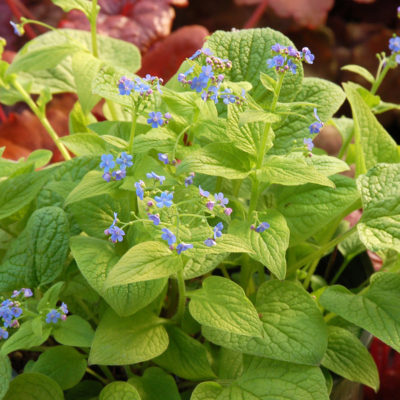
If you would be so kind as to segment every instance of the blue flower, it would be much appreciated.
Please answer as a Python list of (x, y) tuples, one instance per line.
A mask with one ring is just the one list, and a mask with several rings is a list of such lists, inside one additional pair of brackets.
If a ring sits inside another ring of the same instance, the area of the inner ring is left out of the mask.
[(389, 39), (389, 49), (394, 53), (400, 52), (400, 37), (398, 36), (397, 36)]
[(214, 73), (211, 66), (209, 65), (205, 66), (203, 66), (201, 72), (199, 76), (200, 79), (205, 79), (207, 80), (214, 76)]
[(114, 227), (109, 228), (109, 233), (111, 234), (111, 238), (110, 238), (113, 243), (116, 243), (117, 241), (121, 242), (123, 241), (123, 237), (125, 234), (125, 232), (120, 228), (116, 226), (112, 226)]
[(286, 49), (288, 55), (293, 57), (297, 57), (296, 58), (300, 56), (300, 52), (296, 50), (296, 49), (291, 46), (288, 46)]
[(191, 89), (194, 90), (199, 93), (208, 86), (208, 79), (205, 77), (199, 78), (201, 77), (194, 77), (192, 80)]
[(177, 252), (178, 255), (187, 250), (193, 248), (193, 244), (188, 244), (181, 242), (183, 243), (178, 244), (176, 248)]
[(163, 233), (161, 237), (162, 239), (167, 241), (169, 246), (170, 246), (176, 242), (176, 238), (174, 234), (168, 229), (167, 228), (163, 228), (162, 231)]
[(183, 73), (180, 73), (178, 76), (178, 81), (181, 82), (185, 82), (185, 80), (187, 76), (188, 75), (192, 73), (193, 73), (194, 68), (192, 66), (190, 69)]
[(265, 222), (262, 222), (256, 229), (255, 227), (255, 231), (259, 233), (262, 233), (263, 232), (270, 227), (269, 223)]
[(305, 138), (304, 137), (303, 142), (306, 146), (309, 151), (313, 151), (312, 150), (314, 146), (312, 139), (313, 138)]
[(222, 236), (222, 232), (223, 226), (222, 222), (219, 222), (213, 229), (214, 237), (215, 241), (218, 237), (220, 237)]
[(144, 191), (143, 188), (145, 185), (143, 181), (141, 179), (140, 181), (135, 183), (136, 193), (140, 200), (143, 200), (144, 195)]
[(286, 58), (281, 55), (277, 55), (272, 58), (267, 60), (267, 64), (269, 68), (278, 67), (280, 67), (284, 65)]
[(118, 170), (113, 172), (112, 173), (112, 177), (117, 181), (121, 180), (126, 177), (126, 170)]
[(188, 58), (191, 60), (193, 60), (202, 54), (202, 53), (201, 49), (197, 50), (196, 50), (194, 54), (190, 57)]
[(133, 164), (133, 162), (131, 161), (133, 158), (133, 156), (126, 153), (127, 152), (122, 152), (120, 157), (116, 159), (117, 164), (119, 164), (121, 170), (125, 170), (127, 167), (131, 167)]
[(61, 315), (57, 310), (53, 309), (46, 315), (46, 323), (52, 323), (56, 324), (57, 323), (60, 318), (61, 320)]
[(157, 128), (158, 126), (162, 126), (164, 123), (161, 112), (150, 112), (149, 114), (149, 118), (147, 119), (147, 123), (151, 124), (152, 128)]
[(303, 57), (305, 62), (309, 64), (313, 64), (314, 58), (315, 60), (315, 55), (311, 53), (310, 49), (308, 47), (304, 47), (302, 50), (301, 55)]
[(155, 196), (154, 200), (156, 201), (156, 206), (159, 208), (168, 207), (172, 206), (173, 193), (169, 193), (166, 191), (165, 191), (161, 193), (161, 196)]
[(169, 165), (169, 162), (168, 155), (163, 153), (158, 153), (158, 159), (162, 162), (167, 165), (168, 163)]
[(124, 76), (119, 80), (118, 87), (120, 96), (121, 95), (130, 95), (130, 94), (134, 87), (134, 85), (133, 81)]
[(187, 187), (192, 184), (193, 184), (193, 181), (195, 174), (194, 172), (191, 172), (187, 178), (186, 176), (184, 183), (186, 187)]
[(214, 195), (215, 199), (216, 202), (223, 206), (227, 205), (229, 202), (230, 201), (226, 198), (224, 198), (224, 194), (221, 192), (219, 193)]
[(209, 238), (205, 240), (204, 243), (206, 246), (211, 247), (216, 245), (216, 243), (214, 239), (210, 238)]
[(108, 172), (115, 167), (115, 163), (111, 154), (105, 155), (107, 154), (103, 154), (101, 157), (101, 159), (100, 168), (104, 168), (104, 172), (106, 173)]
[(271, 50), (275, 52), (279, 53), (286, 47), (279, 45), (281, 44), (277, 43), (271, 46)]
[(139, 78), (137, 78), (136, 77), (135, 82), (133, 89), (142, 96), (145, 94), (151, 94), (152, 92), (152, 90), (148, 84), (144, 82)]
[(155, 179), (155, 180), (160, 182), (161, 186), (162, 185), (166, 178), (164, 177), (166, 176), (159, 176), (154, 172), (152, 171), (151, 173), (147, 173), (146, 176), (149, 179)]
[(13, 27), (14, 33), (18, 36), (23, 36), (24, 32), (23, 26), (22, 28), (21, 26), (17, 24), (12, 21), (10, 21), (11, 26)]
[(236, 99), (236, 96), (232, 94), (231, 95), (232, 91), (228, 88), (227, 88), (222, 92), (221, 93), (221, 97), (223, 100), (224, 104), (235, 103)]
[(297, 70), (297, 66), (295, 62), (293, 62), (290, 58), (287, 63), (287, 65), (290, 69), (292, 73), (292, 74), (296, 74)]
[(199, 190), (200, 196), (207, 198), (210, 194), (209, 192), (202, 189), (200, 185), (199, 187)]
[(147, 214), (149, 219), (154, 223), (154, 225), (158, 226), (160, 223), (160, 218), (159, 214), (151, 214), (149, 213)]
[(7, 330), (3, 329), (4, 328), (0, 328), (0, 339), (4, 339), (4, 340), (8, 338), (9, 335)]
[(107, 172), (103, 174), (102, 177), (106, 182), (110, 182), (112, 177), (112, 175), (108, 172)]
[(22, 309), (18, 307), (12, 307), (11, 310), (11, 312), (14, 318), (18, 318), (22, 313)]
[(64, 314), (68, 314), (69, 312), (67, 306), (63, 301), (60, 307), (61, 310)]
[(317, 113), (317, 109), (315, 107), (314, 110), (314, 116), (317, 120), (318, 121), (313, 123), (309, 126), (309, 130), (311, 134), (318, 134), (323, 127), (323, 124), (319, 117)]

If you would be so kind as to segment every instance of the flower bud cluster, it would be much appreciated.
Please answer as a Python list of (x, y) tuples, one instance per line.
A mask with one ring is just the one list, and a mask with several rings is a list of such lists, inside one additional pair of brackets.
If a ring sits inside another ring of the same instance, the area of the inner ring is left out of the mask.
[(133, 81), (125, 76), (121, 77), (117, 84), (120, 95), (125, 95), (130, 96), (132, 92), (136, 93), (145, 100), (156, 90), (161, 94), (162, 92), (160, 84), (164, 81), (160, 78), (147, 74), (145, 78), (136, 77)]

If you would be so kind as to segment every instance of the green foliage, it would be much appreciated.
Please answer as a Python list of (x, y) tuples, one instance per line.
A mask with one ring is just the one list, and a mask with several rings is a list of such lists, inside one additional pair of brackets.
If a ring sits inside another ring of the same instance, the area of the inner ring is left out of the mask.
[[(213, 33), (204, 48), (186, 61), (165, 87), (157, 77), (140, 78), (133, 74), (140, 68), (140, 53), (131, 43), (96, 35), (97, 3), (84, 0), (52, 0), (65, 11), (80, 10), (90, 20), (91, 32), (57, 29), (31, 40), (18, 52), (12, 64), (0, 61), (0, 102), (8, 105), (24, 100), (46, 128), (66, 161), (48, 165), (53, 153), (42, 149), (17, 162), (0, 157), (0, 399), (133, 400), (261, 400), (283, 398), (290, 400), (328, 400), (333, 381), (331, 373), (379, 389), (379, 379), (374, 361), (359, 339), (363, 328), (400, 352), (400, 262), (400, 149), (374, 115), (400, 106), (385, 102), (376, 94), (384, 76), (394, 65), (395, 54), (381, 56), (376, 78), (361, 66), (344, 67), (372, 83), (371, 91), (351, 82), (340, 86), (320, 78), (304, 78), (302, 62), (312, 62), (306, 48), (293, 57), (294, 48), (279, 50), (279, 46), (294, 46), (287, 37), (269, 28)], [(46, 108), (54, 93), (73, 92), (78, 96), (69, 117), (70, 135), (58, 138), (46, 118)], [(346, 286), (333, 286), (354, 257), (367, 257), (366, 249), (378, 252), (383, 260), (382, 272), (360, 278), (354, 275)], [(329, 124), (338, 128), (344, 141), (337, 157), (326, 155), (322, 149), (313, 148), (313, 135)], [(8, 354), (18, 351), (28, 360), (23, 373), (12, 380)], [(347, 97), (353, 118), (333, 118)], [(362, 217), (353, 227), (343, 218), (362, 207)], [(105, 121), (98, 122), (92, 108), (103, 99)], [(279, 52), (286, 67), (270, 66)], [(351, 177), (354, 161), (357, 179)]]

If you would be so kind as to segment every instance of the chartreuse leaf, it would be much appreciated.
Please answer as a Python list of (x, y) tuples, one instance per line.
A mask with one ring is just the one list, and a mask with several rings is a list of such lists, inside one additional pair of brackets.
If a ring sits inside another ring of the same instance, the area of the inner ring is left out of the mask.
[[(82, 11), (88, 18), (91, 14), (92, 8), (92, 4), (90, 1), (86, 0), (52, 0), (53, 3), (61, 8), (62, 8), (63, 11), (68, 12), (74, 9), (76, 9)], [(98, 5), (96, 8), (98, 11), (100, 8)]]
[(215, 176), (221, 176), (230, 179), (242, 179), (248, 176), (251, 169), (250, 158), (248, 154), (238, 149), (233, 148), (231, 144), (221, 143), (212, 143), (192, 153), (184, 159), (177, 169), (177, 173), (180, 174), (190, 172), (197, 172)]
[(138, 244), (127, 251), (112, 269), (108, 275), (104, 286), (107, 288), (123, 284), (152, 280), (167, 277), (175, 273), (180, 269), (183, 268), (181, 258), (170, 250), (164, 243), (155, 242), (143, 242)]
[(400, 161), (400, 157), (398, 152), (396, 143), (376, 118), (358, 91), (358, 86), (350, 82), (343, 84), (348, 100), (351, 106), (354, 122), (354, 127), (355, 143), (359, 150), (356, 156), (356, 171), (358, 174), (363, 173), (378, 163), (385, 162), (392, 163)]
[(379, 164), (357, 179), (357, 183), (358, 189), (361, 194), (363, 206), (363, 213), (362, 218), (357, 226), (360, 238), (367, 248), (373, 251), (392, 249), (400, 253), (400, 164)]
[(95, 335), (89, 356), (89, 364), (112, 365), (124, 365), (133, 364), (149, 360), (163, 353), (168, 348), (168, 335), (162, 324), (162, 320), (145, 310), (137, 313), (129, 317), (119, 317), (112, 309), (108, 309), (103, 316), (96, 330)]
[(321, 174), (327, 176), (331, 176), (350, 169), (348, 165), (342, 160), (338, 158), (325, 155), (317, 155), (313, 154), (311, 158), (306, 158), (306, 162), (310, 164)]
[(293, 364), (285, 362), (254, 357), (245, 357), (244, 371), (243, 374), (229, 385), (224, 387), (208, 382), (200, 384), (193, 393), (191, 400), (237, 400), (241, 399), (252, 400), (267, 400), (272, 399), (299, 400), (329, 400), (324, 377), (322, 371), (317, 367)]
[(0, 354), (0, 399), (4, 399), (3, 398), (7, 391), (11, 380), (12, 373), (11, 364), (9, 359), (7, 355)]
[(336, 326), (328, 326), (328, 347), (321, 364), (337, 374), (347, 379), (368, 385), (376, 391), (379, 389), (379, 377), (377, 368), (373, 359), (369, 352), (356, 336), (347, 330)]
[(215, 378), (215, 375), (211, 368), (210, 363), (207, 357), (207, 353), (206, 349), (202, 344), (185, 333), (179, 328), (172, 325), (166, 327), (169, 338), (169, 344), (167, 350), (162, 354), (153, 360), (158, 365), (178, 376), (182, 378), (195, 381)]
[(128, 380), (129, 383), (136, 387), (140, 395), (142, 400), (157, 400), (161, 399), (166, 400), (181, 400), (174, 378), (166, 373), (162, 369), (155, 367), (151, 367), (146, 369), (142, 377), (133, 377)]
[(370, 83), (374, 83), (375, 80), (372, 74), (365, 68), (357, 65), (351, 64), (350, 65), (346, 65), (340, 68), (343, 70), (353, 72), (361, 76), (365, 79)]
[(22, 72), (30, 72), (48, 69), (56, 67), (64, 59), (71, 54), (82, 49), (79, 44), (73, 43), (64, 43), (50, 46), (43, 48), (33, 50), (26, 52), (22, 51), (17, 54), (7, 71), (7, 74)]
[(53, 379), (58, 383), (63, 390), (71, 388), (77, 384), (82, 378), (86, 371), (87, 363), (84, 356), (75, 349), (67, 346), (56, 346), (48, 349), (41, 354), (36, 362), (29, 368), (29, 372), (34, 372), (41, 373)]
[(68, 209), (74, 217), (74, 219), (82, 230), (90, 236), (105, 239), (104, 230), (112, 226), (113, 218), (113, 213), (116, 212), (121, 216), (121, 202), (114, 200), (110, 195), (102, 195), (91, 198), (88, 198), (71, 204)]
[(64, 398), (63, 392), (58, 383), (46, 375), (39, 373), (24, 373), (19, 375), (11, 381), (9, 389), (3, 400), (19, 400), (23, 399), (46, 400), (63, 400)]
[(360, 204), (359, 195), (354, 180), (341, 175), (337, 175), (330, 178), (337, 188), (330, 188), (312, 184), (308, 184), (297, 187), (281, 187), (271, 189), (275, 196), (275, 201), (278, 210), (285, 218), (290, 230), (291, 240), (301, 242), (306, 240), (320, 230), (322, 226), (321, 221), (326, 225), (340, 217), (344, 217), (355, 209), (359, 208)]
[[(242, 107), (233, 105), (228, 108), (228, 116), (225, 134), (232, 142), (235, 147), (249, 154), (254, 158), (257, 156), (260, 139), (264, 129), (265, 123), (259, 122), (249, 124), (241, 126), (239, 122), (243, 119)], [(247, 122), (253, 122), (252, 120)]]
[(260, 262), (274, 274), (279, 279), (284, 279), (286, 274), (286, 261), (285, 254), (289, 244), (290, 232), (284, 217), (277, 211), (270, 208), (267, 212), (258, 213), (258, 218), (260, 222), (267, 222), (271, 226), (263, 232), (259, 233), (251, 229), (248, 223), (244, 222), (233, 221), (230, 227), (230, 231), (246, 241), (252, 250), (249, 254), (250, 257)]
[(53, 285), (45, 292), (43, 296), (38, 303), (37, 308), (39, 312), (43, 311), (47, 309), (55, 308), (57, 302), (59, 298), (59, 296), (64, 285), (64, 282), (57, 282), (57, 283)]
[[(24, 79), (33, 80), (31, 91), (33, 93), (40, 93), (46, 86), (52, 93), (63, 92), (77, 92), (74, 76), (78, 75), (78, 69), (72, 70), (72, 64), (71, 57), (67, 57), (55, 67), (40, 71), (26, 72), (21, 73)], [(97, 35), (99, 55), (99, 59), (103, 64), (110, 65), (130, 71), (137, 71), (140, 67), (140, 53), (136, 46), (128, 42), (101, 35)], [(24, 53), (29, 54), (30, 52), (48, 48), (52, 46), (75, 44), (77, 49), (91, 52), (91, 36), (90, 32), (80, 30), (68, 29), (59, 29), (55, 31), (51, 31), (39, 36), (30, 42), (21, 49), (20, 53)], [(82, 74), (89, 69), (85, 62), (82, 66)], [(97, 68), (98, 62), (93, 60), (93, 69)]]
[(62, 323), (56, 325), (53, 329), (52, 335), (57, 342), (61, 344), (69, 346), (84, 347), (90, 347), (92, 343), (94, 335), (94, 331), (91, 326), (86, 320), (81, 317), (77, 315), (71, 315)]
[[(118, 262), (118, 257), (114, 251), (114, 247), (106, 241), (92, 238), (78, 236), (71, 238), (70, 244), (71, 250), (81, 272), (89, 283), (107, 302), (119, 315), (124, 316), (131, 315), (151, 303), (162, 291), (167, 281), (167, 277), (144, 282), (137, 282), (129, 284), (124, 283), (118, 286), (106, 289), (104, 286), (107, 276), (112, 268)], [(96, 264), (96, 268), (92, 267)]]
[(257, 176), (260, 181), (264, 182), (268, 182), (271, 184), (279, 184), (287, 186), (300, 185), (307, 183), (312, 183), (324, 186), (335, 187), (333, 182), (311, 165), (304, 160), (299, 158), (290, 158), (282, 156), (272, 156), (267, 159), (262, 168), (257, 171)]
[(107, 182), (102, 178), (102, 172), (98, 171), (90, 171), (85, 175), (81, 181), (70, 193), (65, 201), (65, 206), (78, 201), (92, 197), (104, 194), (111, 194), (116, 192), (116, 191), (122, 183), (121, 181), (117, 181)]
[(33, 329), (33, 320), (29, 320), (23, 323), (22, 323), (20, 328), (11, 336), (4, 343), (1, 348), (0, 353), (6, 355), (16, 350), (21, 350), (28, 349), (32, 347), (39, 346), (47, 340), (50, 334), (52, 327), (48, 324), (44, 323), (44, 320), (42, 323), (41, 335), (37, 335)]
[(218, 395), (223, 391), (223, 387), (219, 384), (215, 382), (203, 382), (196, 386), (196, 387), (192, 393), (190, 400), (212, 400), (217, 399)]
[(320, 311), (315, 302), (302, 287), (292, 282), (275, 280), (263, 283), (257, 292), (256, 307), (262, 323), (262, 337), (251, 337), (232, 333), (214, 328), (203, 326), (202, 331), (204, 336), (213, 343), (248, 354), (301, 364), (312, 365), (318, 365), (326, 351), (327, 343), (327, 329)]
[(78, 133), (74, 134), (59, 138), (63, 144), (73, 153), (77, 156), (83, 156), (87, 155), (100, 156), (108, 151), (108, 147), (105, 141), (97, 135), (90, 133)]
[[(301, 87), (301, 91), (296, 95), (295, 102), (300, 104), (293, 106), (291, 109), (292, 114), (285, 119), (274, 128), (275, 136), (274, 147), (270, 150), (270, 154), (277, 154), (281, 155), (286, 154), (293, 148), (303, 144), (303, 139), (310, 136), (309, 127), (315, 120), (312, 108), (316, 107), (319, 116), (323, 122), (328, 121), (344, 102), (345, 95), (342, 89), (337, 85), (329, 81), (317, 78), (305, 78)], [(312, 103), (317, 105), (306, 108), (300, 103), (305, 102)], [(297, 114), (301, 115), (305, 118), (300, 118)], [(297, 139), (297, 145), (293, 142)]]
[(69, 235), (69, 227), (67, 215), (60, 207), (45, 207), (35, 211), (31, 216), (28, 222), (27, 226), (29, 246), (28, 248), (32, 255), (33, 268), (37, 283), (43, 285), (52, 282), (61, 273), (68, 253)]
[[(279, 43), (284, 46), (294, 46), (292, 42), (285, 36), (281, 33), (268, 28), (262, 29), (250, 29), (231, 32), (215, 31), (207, 42), (205, 46), (209, 48), (222, 58), (226, 58), (232, 61), (232, 70), (226, 73), (228, 79), (235, 82), (246, 81), (250, 82), (253, 87), (250, 93), (257, 102), (265, 102), (272, 97), (272, 93), (268, 93), (260, 80), (260, 72), (263, 72), (277, 81), (277, 75), (273, 68), (268, 68), (266, 61), (274, 56), (270, 46)], [(285, 74), (280, 96), (280, 101), (288, 102), (294, 99), (297, 93), (300, 89), (303, 76), (303, 69), (300, 63), (297, 74)]]
[(352, 293), (344, 287), (337, 285), (327, 288), (320, 298), (321, 305), (330, 311), (335, 313), (346, 320), (365, 329), (396, 350), (400, 352), (400, 313), (398, 312), (400, 305), (400, 275), (395, 273), (383, 272), (371, 275), (371, 283), (367, 290), (356, 295)]
[(99, 400), (142, 400), (137, 390), (133, 386), (126, 382), (116, 381), (111, 383), (104, 387), (100, 393)]
[(189, 309), (191, 314), (201, 325), (216, 328), (225, 332), (229, 332), (251, 337), (261, 337), (261, 323), (256, 310), (252, 303), (246, 296), (242, 288), (231, 280), (222, 277), (210, 276), (203, 281), (203, 288), (189, 294), (191, 299), (189, 305)]
[(206, 251), (195, 251), (195, 256), (188, 258), (184, 266), (183, 274), (185, 279), (192, 279), (203, 275), (211, 271), (215, 268), (227, 257), (229, 253), (211, 254), (207, 254)]
[(15, 177), (9, 178), (0, 182), (0, 219), (6, 218), (20, 210), (32, 201), (36, 196), (46, 181), (47, 175), (43, 173), (31, 173), (29, 174), (19, 175)]
[(240, 376), (243, 372), (243, 353), (226, 348), (220, 347), (218, 352), (217, 367), (217, 374), (220, 379), (235, 379)]

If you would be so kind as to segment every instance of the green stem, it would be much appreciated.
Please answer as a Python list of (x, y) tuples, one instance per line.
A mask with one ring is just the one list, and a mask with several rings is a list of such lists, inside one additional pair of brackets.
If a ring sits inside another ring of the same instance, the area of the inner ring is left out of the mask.
[(133, 147), (134, 139), (135, 135), (136, 123), (137, 118), (136, 109), (133, 109), (132, 116), (132, 123), (131, 127), (129, 143), (128, 150), (128, 154), (133, 154)]
[[(384, 60), (382, 60), (378, 69), (377, 77), (376, 78), (371, 88), (371, 94), (375, 95), (383, 80), (391, 67), (390, 66), (391, 63), (390, 63), (388, 59)], [(382, 71), (381, 68), (384, 62), (386, 62), (386, 64), (385, 66)]]
[(357, 228), (357, 224), (349, 230), (340, 236), (337, 237), (326, 244), (322, 246), (315, 252), (307, 256), (290, 266), (288, 270), (287, 274), (296, 270), (300, 267), (309, 263), (313, 261), (317, 256), (318, 259), (326, 253), (330, 249), (338, 244), (352, 234)]
[(183, 136), (186, 131), (190, 129), (191, 125), (189, 125), (183, 129), (178, 135), (175, 142), (172, 154), (172, 160), (175, 160), (176, 156), (176, 153), (177, 147), (182, 136)]
[(185, 285), (183, 273), (183, 268), (181, 268), (177, 273), (178, 291), (179, 295), (178, 306), (177, 311), (175, 317), (178, 322), (178, 323), (182, 320), (184, 313), (185, 309), (186, 297)]
[(349, 258), (345, 258), (342, 264), (337, 272), (331, 282), (331, 285), (335, 284), (341, 275), (348, 265), (352, 259), (352, 257), (347, 257)]
[(99, 366), (99, 367), (106, 376), (110, 381), (114, 381), (115, 379), (108, 366), (100, 365)]
[(97, 0), (92, 0), (92, 10), (90, 18), (91, 33), (92, 51), (94, 57), (98, 58), (99, 53), (98, 55), (97, 36), (97, 30), (96, 26), (97, 22), (97, 16), (98, 12), (97, 7)]
[(91, 368), (87, 367), (86, 370), (86, 372), (90, 374), (96, 378), (104, 384), (106, 385), (110, 382), (109, 381), (98, 374), (93, 370)]
[(81, 298), (77, 296), (73, 296), (76, 301), (82, 308), (86, 313), (89, 318), (97, 325), (98, 325), (99, 321), (97, 317), (95, 315)]
[(33, 24), (37, 25), (42, 26), (50, 30), (54, 31), (58, 30), (56, 28), (52, 26), (47, 24), (40, 21), (33, 20), (24, 18), (21, 18), (21, 26), (23, 26), (26, 24)]
[(20, 85), (18, 81), (14, 80), (12, 84), (15, 88), (22, 96), (32, 111), (38, 118), (46, 130), (65, 160), (70, 160), (71, 158), (67, 150), (60, 140), (57, 134), (51, 125), (46, 116), (44, 112), (41, 112), (39, 108), (22, 86)]
[(312, 277), (319, 263), (320, 259), (320, 257), (317, 257), (317, 258), (313, 260), (308, 270), (308, 272), (306, 278), (303, 283), (304, 290), (305, 289), (307, 289), (310, 283)]
[[(259, 151), (257, 156), (257, 160), (256, 167), (258, 170), (262, 166), (265, 154), (269, 136), (270, 128), (271, 130), (272, 123), (267, 123), (264, 130), (261, 140)], [(251, 196), (248, 215), (249, 221), (252, 217), (252, 215), (256, 208), (259, 194), (259, 182), (256, 175), (254, 173), (253, 178)], [(284, 77), (285, 73), (281, 73), (279, 77), (274, 95), (270, 109), (271, 114), (275, 112), (277, 101), (278, 101), (283, 82)]]

